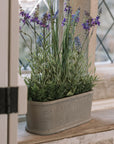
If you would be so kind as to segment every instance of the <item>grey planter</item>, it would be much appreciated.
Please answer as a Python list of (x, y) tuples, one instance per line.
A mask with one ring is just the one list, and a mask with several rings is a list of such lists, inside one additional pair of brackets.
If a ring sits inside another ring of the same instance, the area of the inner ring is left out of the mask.
[(36, 102), (30, 101), (29, 100), (28, 105), (27, 124), (26, 129), (28, 131), (35, 134), (46, 135), (53, 134), (64, 130), (81, 124), (86, 122), (90, 120), (91, 118), (91, 112), (92, 98), (93, 92), (88, 92), (82, 94), (69, 97), (53, 101), (47, 102)]

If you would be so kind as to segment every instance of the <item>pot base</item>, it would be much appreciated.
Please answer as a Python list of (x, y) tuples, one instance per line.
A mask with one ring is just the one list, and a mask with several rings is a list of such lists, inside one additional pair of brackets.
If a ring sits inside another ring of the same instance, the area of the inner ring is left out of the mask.
[[(73, 125), (69, 127), (70, 126), (63, 128), (65, 129), (60, 129), (54, 133), (52, 132), (51, 134), (48, 130), (46, 133), (46, 130), (44, 134), (37, 130), (32, 130), (27, 127), (27, 126), (26, 124), (25, 130), (30, 133), (33, 134), (42, 135), (40, 136), (44, 136), (60, 133), (58, 132), (62, 132), (69, 129), (80, 125), (88, 122), (92, 119), (91, 118), (83, 122), (81, 122), (75, 125)], [(54, 131), (55, 131), (55, 130), (54, 129)]]

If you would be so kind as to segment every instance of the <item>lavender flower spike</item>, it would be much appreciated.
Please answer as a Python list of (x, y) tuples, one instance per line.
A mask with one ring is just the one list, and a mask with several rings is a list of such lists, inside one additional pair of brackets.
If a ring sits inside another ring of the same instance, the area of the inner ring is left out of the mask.
[(33, 17), (31, 20), (31, 22), (36, 22), (38, 25), (40, 22), (38, 19), (38, 17)]
[(57, 10), (53, 17), (53, 19), (57, 19), (56, 18), (59, 12), (59, 10)]
[(99, 22), (100, 16), (98, 16), (94, 19), (90, 17), (89, 16), (88, 20), (86, 20), (82, 25), (84, 30), (85, 29), (87, 31), (88, 31), (93, 27), (96, 25), (100, 26), (98, 25), (100, 25), (100, 20)]
[(99, 26), (100, 26), (100, 20), (99, 22), (100, 16), (97, 16), (95, 20), (95, 24)]
[(77, 22), (78, 24), (79, 20), (80, 9), (79, 7), (77, 11), (76, 11), (74, 15), (72, 15), (72, 21), (75, 21), (76, 24)]
[(25, 25), (26, 21), (30, 19), (30, 17), (29, 13), (25, 13), (24, 15), (24, 19), (22, 20)]
[(78, 36), (74, 38), (75, 44), (77, 47), (80, 47), (81, 45), (79, 37)]
[(64, 18), (62, 22), (62, 26), (64, 26), (66, 22), (66, 18)]

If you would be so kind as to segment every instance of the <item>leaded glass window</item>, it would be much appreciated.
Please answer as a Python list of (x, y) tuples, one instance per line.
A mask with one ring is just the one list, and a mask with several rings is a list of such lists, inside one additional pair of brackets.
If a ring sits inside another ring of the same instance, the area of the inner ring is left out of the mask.
[(98, 28), (97, 33), (97, 40), (96, 57), (96, 62), (100, 62), (113, 63), (114, 61), (114, 0), (99, 0), (99, 9), (102, 9), (101, 20), (101, 26)]

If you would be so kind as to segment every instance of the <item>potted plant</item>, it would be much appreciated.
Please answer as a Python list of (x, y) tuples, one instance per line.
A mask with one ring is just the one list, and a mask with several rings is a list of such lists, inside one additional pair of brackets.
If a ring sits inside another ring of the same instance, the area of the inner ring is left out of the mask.
[[(96, 76), (88, 72), (88, 65), (87, 51), (89, 40), (92, 34), (95, 25), (100, 25), (99, 19), (99, 15), (94, 19), (90, 16), (88, 12), (85, 12), (85, 18), (82, 26), (85, 31), (85, 35), (84, 40), (80, 41), (80, 35), (76, 35), (76, 29), (79, 24), (80, 8), (73, 15), (72, 11), (72, 7), (70, 5), (68, 0), (65, 4), (65, 10), (64, 8), (65, 15), (61, 23), (58, 16), (59, 10), (55, 12), (53, 7), (50, 3), (50, 8), (48, 13), (45, 13), (41, 18), (39, 15), (39, 5), (36, 9), (32, 17), (21, 8), (21, 17), (20, 22), (29, 27), (26, 33), (21, 26), (20, 33), (30, 51), (30, 57), (28, 58), (29, 64), (31, 71), (31, 76), (24, 79), (28, 87), (28, 104), (27, 123), (26, 130), (32, 133), (44, 135), (51, 134), (73, 127), (88, 121), (91, 119), (91, 115), (92, 93), (93, 95), (92, 89), (96, 80)], [(64, 28), (62, 37), (59, 37), (60, 31), (60, 27)], [(25, 37), (28, 37), (29, 41), (26, 41)], [(59, 43), (61, 38), (63, 42)], [(27, 32), (31, 29), (31, 33)]]

